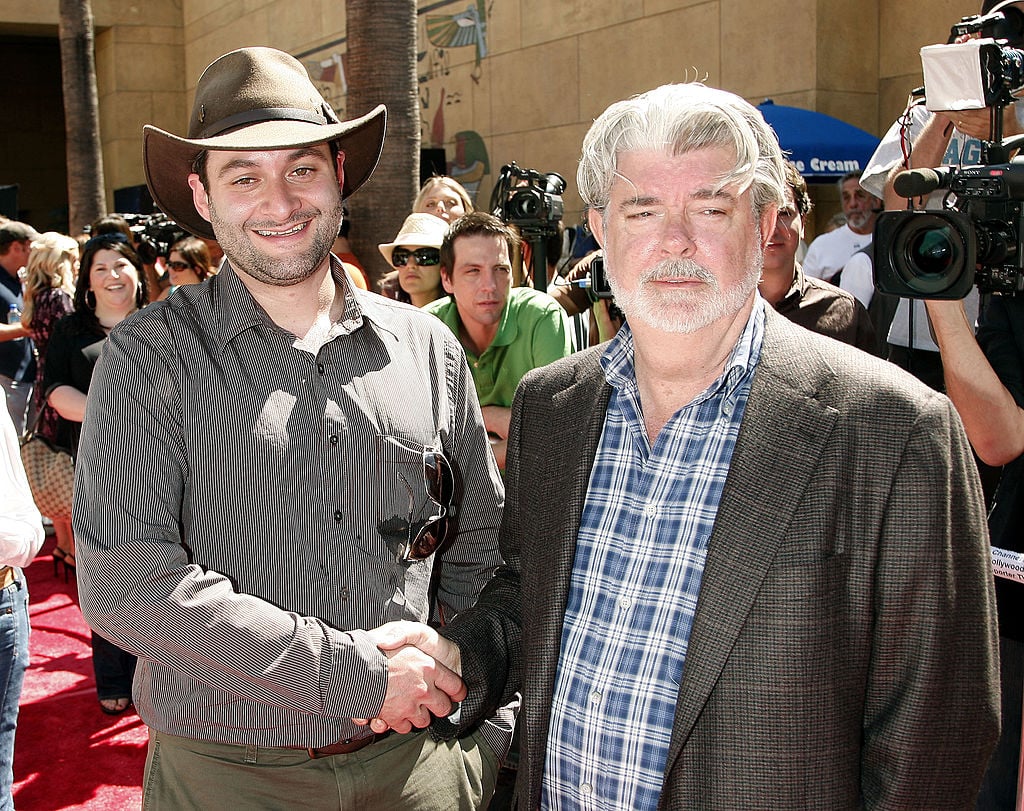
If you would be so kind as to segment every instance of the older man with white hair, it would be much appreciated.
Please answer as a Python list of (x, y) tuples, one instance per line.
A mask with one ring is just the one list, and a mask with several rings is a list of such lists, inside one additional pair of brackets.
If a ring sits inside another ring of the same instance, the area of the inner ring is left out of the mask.
[(460, 723), (469, 724), (521, 684), (524, 702), (518, 793), (523, 807), (608, 809), (775, 808), (970, 809), (999, 728), (994, 605), (982, 494), (962, 425), (948, 400), (881, 359), (792, 325), (757, 295), (762, 255), (783, 198), (783, 162), (776, 139), (755, 108), (732, 94), (699, 85), (668, 85), (609, 107), (585, 137), (578, 178), (592, 230), (604, 249), (609, 281), (628, 322), (611, 342), (527, 374), (513, 406), (501, 540), (505, 561), (476, 604), (441, 630), (447, 644), (458, 649), (468, 690)]

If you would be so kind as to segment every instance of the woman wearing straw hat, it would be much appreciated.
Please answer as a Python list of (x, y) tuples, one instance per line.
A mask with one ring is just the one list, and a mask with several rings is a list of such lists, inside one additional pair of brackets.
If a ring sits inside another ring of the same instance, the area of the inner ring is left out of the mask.
[(386, 261), (395, 268), (398, 275), (399, 300), (405, 300), (417, 307), (423, 307), (445, 295), (440, 276), (440, 248), (448, 227), (446, 221), (430, 214), (415, 213), (408, 216), (394, 242), (377, 245)]

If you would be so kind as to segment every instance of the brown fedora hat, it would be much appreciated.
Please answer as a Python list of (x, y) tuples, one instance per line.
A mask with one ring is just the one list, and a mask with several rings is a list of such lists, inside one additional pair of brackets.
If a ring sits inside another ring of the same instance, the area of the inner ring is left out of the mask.
[(187, 180), (195, 157), (204, 150), (259, 151), (300, 148), (336, 140), (345, 154), (343, 196), (347, 198), (368, 179), (380, 158), (387, 114), (383, 104), (360, 118), (342, 122), (314, 86), (302, 64), (288, 54), (271, 48), (253, 47), (234, 51), (217, 58), (203, 73), (198, 82), (187, 138), (182, 138), (148, 125), (144, 127), (144, 164), (148, 186), (155, 204), (180, 226), (201, 237), (215, 238), (210, 223), (197, 212)]

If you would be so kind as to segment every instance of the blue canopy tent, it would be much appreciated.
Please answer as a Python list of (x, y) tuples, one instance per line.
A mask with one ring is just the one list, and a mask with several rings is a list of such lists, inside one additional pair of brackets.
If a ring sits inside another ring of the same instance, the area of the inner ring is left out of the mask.
[(852, 171), (863, 171), (880, 140), (867, 132), (836, 118), (818, 112), (775, 104), (770, 98), (757, 106), (762, 115), (775, 132), (782, 148), (808, 182), (831, 182)]

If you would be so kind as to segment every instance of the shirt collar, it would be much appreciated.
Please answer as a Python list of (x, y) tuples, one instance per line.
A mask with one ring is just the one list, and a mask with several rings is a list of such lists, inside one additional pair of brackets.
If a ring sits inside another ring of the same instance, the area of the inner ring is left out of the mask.
[[(512, 305), (516, 290), (521, 288), (513, 288), (510, 292), (502, 311), (498, 330), (490, 344), (476, 357), (480, 357), (493, 348), (510, 345), (517, 339), (519, 330), (517, 320), (511, 314)], [(461, 317), (458, 311), (458, 305), (454, 298), (449, 297), (450, 307), (447, 313), (447, 318), (439, 314), (442, 319), (456, 335), (460, 335)], [(473, 355), (470, 349), (466, 348), (467, 354)]]
[[(743, 330), (727, 359), (722, 373), (697, 400), (704, 399), (724, 388), (728, 395), (736, 391), (745, 377), (755, 368), (759, 358), (764, 335), (765, 309), (765, 300), (758, 294)], [(623, 325), (601, 357), (601, 362), (608, 384), (621, 391), (636, 385), (633, 337), (628, 322)]]
[[(209, 280), (214, 310), (217, 314), (220, 334), (220, 348), (222, 352), (233, 339), (247, 330), (262, 324), (274, 327), (273, 323), (234, 270), (226, 258), (219, 272)], [(332, 329), (331, 338), (343, 333), (351, 333), (363, 325), (364, 311), (353, 292), (354, 287), (349, 280), (341, 262), (332, 254), (330, 271), (336, 284), (341, 285), (345, 295), (345, 309), (343, 317)], [(369, 302), (369, 296), (363, 302)]]
[(780, 304), (791, 300), (795, 301), (799, 301), (806, 292), (807, 284), (805, 276), (800, 263), (796, 263), (796, 268), (792, 282), (788, 290), (779, 302)]

